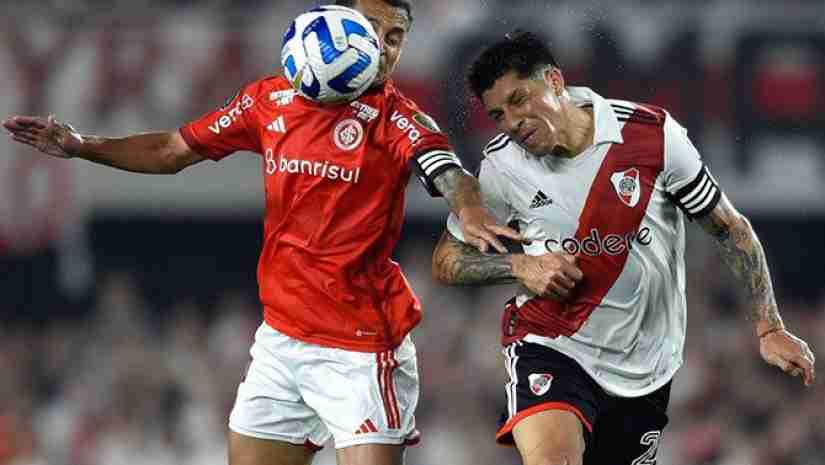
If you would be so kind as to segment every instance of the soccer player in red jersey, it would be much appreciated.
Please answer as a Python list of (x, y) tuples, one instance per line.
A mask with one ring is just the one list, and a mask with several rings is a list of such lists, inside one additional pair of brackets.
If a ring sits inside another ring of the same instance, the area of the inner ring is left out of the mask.
[(247, 85), (226, 105), (174, 131), (111, 138), (83, 135), (53, 118), (15, 116), (3, 122), (13, 139), (56, 157), (83, 159), (133, 172), (171, 174), (206, 159), (219, 160), (238, 150), (260, 153), (266, 200), (264, 243), (258, 266), (258, 281), (264, 316), (251, 350), (252, 360), (229, 419), (229, 462), (233, 465), (298, 465), (310, 463), (316, 450), (330, 437), (334, 438), (339, 465), (401, 465), (405, 446), (419, 441), (414, 418), (419, 386), (415, 350), (408, 334), (421, 318), (420, 304), (391, 255), (401, 233), (406, 183), (414, 170), (433, 195), (443, 195), (461, 222), (466, 239), (485, 251), (490, 246), (505, 251), (495, 234), (520, 239), (517, 233), (499, 225), (481, 204), (478, 182), (463, 170), (447, 139), (434, 122), (395, 87), (389, 78), (398, 62), (412, 22), (411, 6), (408, 0), (359, 0), (337, 2), (359, 10), (373, 25), (383, 46), (379, 73), (375, 86), (350, 104), (324, 107), (300, 97), (283, 77), (264, 78)]

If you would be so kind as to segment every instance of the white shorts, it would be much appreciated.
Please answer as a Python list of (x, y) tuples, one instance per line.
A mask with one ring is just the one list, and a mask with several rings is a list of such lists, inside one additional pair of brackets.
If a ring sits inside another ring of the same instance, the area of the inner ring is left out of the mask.
[(419, 434), (415, 427), (414, 412), (418, 402), (419, 384), (415, 347), (409, 335), (396, 349), (377, 353), (366, 353), (319, 346), (288, 337), (264, 323), (258, 328), (250, 352), (252, 360), (245, 378), (239, 386), (236, 400), (229, 419), (229, 428), (242, 435), (299, 444), (318, 449), (332, 436), (336, 448), (375, 443), (412, 445), (418, 442)]

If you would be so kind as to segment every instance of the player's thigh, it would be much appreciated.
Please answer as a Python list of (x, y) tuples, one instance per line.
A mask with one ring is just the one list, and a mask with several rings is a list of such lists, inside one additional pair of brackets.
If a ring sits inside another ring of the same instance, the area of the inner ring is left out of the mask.
[[(312, 451), (317, 450), (329, 439), (330, 433), (315, 410), (308, 406), (301, 395), (296, 376), (296, 365), (304, 354), (304, 343), (288, 337), (263, 324), (256, 333), (254, 343), (250, 351), (252, 359), (244, 379), (239, 385), (235, 402), (229, 418), (229, 429), (241, 437), (253, 438), (269, 442), (247, 440), (241, 444), (289, 444)], [(247, 449), (242, 445), (242, 451)]]
[(658, 447), (664, 430), (668, 422), (667, 407), (669, 400), (670, 383), (652, 393), (638, 398), (614, 399), (615, 406), (605, 411), (594, 427), (593, 446), (585, 455), (585, 465), (597, 465), (608, 461), (616, 465), (655, 465)]
[(510, 380), (505, 386), (507, 401), (507, 410), (503, 416), (495, 440), (500, 444), (515, 444), (526, 465), (580, 464), (594, 425), (598, 419), (602, 401), (602, 390), (575, 360), (552, 348), (530, 342), (518, 341), (504, 348), (504, 365)]
[(394, 349), (378, 353), (366, 353), (324, 348), (306, 348), (313, 356), (299, 372), (299, 383), (302, 397), (306, 403), (318, 413), (323, 423), (333, 436), (336, 449), (365, 445), (389, 445), (400, 446), (416, 444), (419, 437), (416, 427), (414, 413), (418, 403), (419, 385), (415, 348), (409, 336), (401, 345)]
[(581, 421), (574, 413), (564, 410), (546, 410), (535, 414), (531, 415), (514, 426), (512, 433), (524, 465), (581, 465), (585, 448), (584, 430)]
[(287, 442), (256, 438), (245, 436), (230, 430), (228, 434), (228, 465), (310, 465), (315, 453), (313, 449), (308, 448), (303, 445), (292, 444)]
[(404, 461), (404, 445), (380, 444), (363, 444), (342, 448), (336, 450), (338, 465), (402, 465)]

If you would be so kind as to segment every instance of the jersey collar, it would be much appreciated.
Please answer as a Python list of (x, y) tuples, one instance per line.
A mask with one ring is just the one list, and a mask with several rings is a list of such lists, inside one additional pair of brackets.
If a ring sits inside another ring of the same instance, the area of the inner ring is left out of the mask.
[(606, 143), (623, 143), (623, 139), (617, 118), (610, 104), (601, 96), (589, 88), (583, 87), (568, 86), (565, 90), (567, 95), (575, 105), (582, 107), (587, 106), (592, 106), (594, 117), (594, 146)]

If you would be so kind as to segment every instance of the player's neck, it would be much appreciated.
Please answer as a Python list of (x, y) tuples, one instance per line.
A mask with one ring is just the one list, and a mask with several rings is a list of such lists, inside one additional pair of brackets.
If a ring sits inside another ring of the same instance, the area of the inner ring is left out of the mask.
[(570, 105), (567, 131), (565, 131), (565, 140), (555, 148), (553, 155), (566, 158), (574, 158), (582, 153), (593, 144), (594, 132), (594, 117), (591, 109), (586, 109), (580, 108), (574, 105)]

